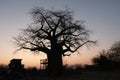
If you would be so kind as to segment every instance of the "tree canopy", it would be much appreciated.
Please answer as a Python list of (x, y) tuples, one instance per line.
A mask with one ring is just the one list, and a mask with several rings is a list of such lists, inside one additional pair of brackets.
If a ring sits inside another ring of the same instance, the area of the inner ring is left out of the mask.
[(27, 49), (33, 51), (41, 51), (45, 53), (47, 53), (51, 51), (51, 49), (56, 49), (57, 47), (57, 50), (61, 49), (63, 55), (66, 55), (63, 53), (68, 52), (72, 52), (72, 53), (79, 49), (82, 46), (88, 43), (95, 42), (90, 40), (89, 39), (89, 32), (85, 27), (83, 24), (83, 21), (79, 20), (75, 20), (73, 16), (73, 12), (68, 9), (64, 10), (49, 10), (42, 8), (34, 8), (31, 13), (32, 14), (32, 18), (34, 22), (34, 23), (28, 26), (28, 28), (22, 30), (22, 32), (19, 36), (15, 37), (14, 36), (15, 42), (15, 44), (19, 47), (19, 51), (21, 49)]

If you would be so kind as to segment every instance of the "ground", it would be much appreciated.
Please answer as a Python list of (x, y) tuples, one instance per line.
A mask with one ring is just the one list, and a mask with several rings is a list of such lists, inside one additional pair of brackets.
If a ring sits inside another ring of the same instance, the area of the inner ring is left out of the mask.
[(33, 80), (120, 80), (120, 72), (99, 72), (94, 71), (90, 72), (84, 72), (79, 74), (75, 74), (71, 75), (73, 74), (67, 75), (65, 75), (61, 77), (45, 77), (35, 76), (37, 77), (33, 76), (35, 77), (32, 76), (28, 79)]
[[(79, 74), (78, 73), (76, 74), (66, 74), (61, 77), (54, 77), (40, 76), (36, 75), (38, 76), (35, 75), (32, 75), (23, 79), (18, 79), (21, 80), (120, 80), (120, 71), (116, 71), (112, 72), (108, 71), (110, 72), (102, 72), (104, 71), (100, 72), (101, 71), (97, 72), (99, 71), (86, 71), (88, 72), (83, 72)], [(2, 79), (0, 76), (0, 80), (4, 80), (6, 79)]]

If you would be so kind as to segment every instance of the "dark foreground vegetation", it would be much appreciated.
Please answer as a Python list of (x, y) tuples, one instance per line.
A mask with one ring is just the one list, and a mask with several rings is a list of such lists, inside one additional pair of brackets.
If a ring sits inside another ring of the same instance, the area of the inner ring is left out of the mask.
[(0, 68), (0, 80), (119, 80), (120, 78), (120, 67), (119, 69), (113, 68), (109, 69), (111, 68), (105, 69), (101, 68), (94, 65), (87, 65), (83, 67), (79, 66), (73, 67), (75, 68), (71, 67), (65, 67), (64, 70), (63, 75), (59, 75), (55, 76), (56, 75), (51, 75), (47, 74), (47, 69), (45, 70), (43, 70), (35, 68), (29, 68), (18, 71), (11, 72), (9, 71), (8, 70), (7, 66), (1, 65)]

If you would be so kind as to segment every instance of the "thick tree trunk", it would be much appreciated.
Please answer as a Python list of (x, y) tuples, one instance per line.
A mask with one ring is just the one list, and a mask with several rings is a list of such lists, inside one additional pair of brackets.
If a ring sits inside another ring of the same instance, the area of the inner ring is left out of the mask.
[(63, 68), (62, 55), (60, 54), (52, 53), (47, 55), (48, 61), (48, 71), (49, 75), (53, 76), (60, 75), (62, 74)]

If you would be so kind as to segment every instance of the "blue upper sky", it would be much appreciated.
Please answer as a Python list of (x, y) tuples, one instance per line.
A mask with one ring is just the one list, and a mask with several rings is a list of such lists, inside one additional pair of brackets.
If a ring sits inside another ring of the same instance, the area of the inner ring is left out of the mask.
[[(94, 47), (94, 49), (91, 48), (91, 50), (87, 52), (88, 51), (82, 51), (85, 52), (87, 56), (93, 55), (97, 54), (97, 52), (103, 49), (108, 49), (115, 41), (119, 41), (120, 39), (120, 0), (0, 0), (0, 46), (0, 64), (2, 63), (6, 63), (12, 58), (16, 58), (16, 57), (20, 58), (24, 58), (27, 60), (25, 56), (23, 57), (17, 54), (13, 56), (13, 53), (15, 49), (14, 45), (12, 45), (11, 40), (12, 40), (12, 36), (14, 36), (17, 34), (19, 34), (19, 30), (17, 29), (22, 29), (28, 27), (26, 26), (32, 22), (31, 15), (28, 13), (32, 10), (31, 9), (37, 6), (46, 8), (47, 9), (65, 9), (66, 7), (72, 9), (74, 12), (74, 17), (77, 19), (83, 20), (85, 21), (85, 25), (87, 29), (91, 30), (91, 39), (96, 40), (98, 40), (98, 46)], [(89, 62), (87, 59), (86, 63)], [(84, 57), (80, 57), (83, 58), (85, 58), (85, 54)], [(75, 60), (72, 62), (76, 62)], [(22, 53), (21, 55), (23, 55)], [(74, 58), (73, 56), (72, 58)], [(5, 57), (7, 58), (4, 58)]]

